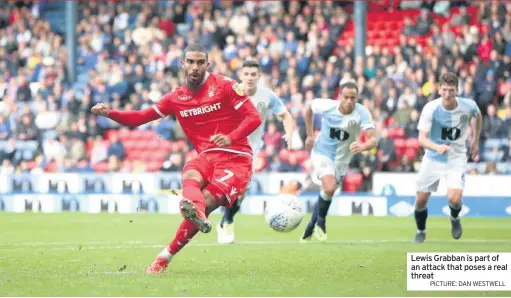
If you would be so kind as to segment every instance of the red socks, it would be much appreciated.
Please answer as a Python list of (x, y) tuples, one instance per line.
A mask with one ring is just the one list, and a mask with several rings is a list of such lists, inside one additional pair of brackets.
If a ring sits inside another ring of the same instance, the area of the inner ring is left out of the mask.
[(170, 254), (174, 255), (178, 252), (197, 234), (198, 230), (197, 226), (192, 222), (187, 220), (183, 220), (183, 221), (179, 227), (175, 237), (173, 241), (169, 245), (168, 250)]
[[(173, 241), (169, 244), (168, 249), (170, 254), (174, 255), (178, 252), (197, 234), (198, 230), (197, 226), (192, 222), (184, 219), (179, 227), (175, 237)], [(204, 214), (206, 214), (206, 200), (200, 188), (200, 184), (197, 180), (193, 179), (185, 179), (182, 184), (183, 188), (183, 198), (187, 199), (193, 202), (198, 210)]]
[(206, 204), (206, 200), (200, 188), (200, 184), (197, 180), (193, 179), (185, 179), (182, 184), (183, 188), (183, 195), (182, 193), (183, 198), (187, 199), (193, 202), (199, 211), (200, 211), (204, 214), (205, 214)]

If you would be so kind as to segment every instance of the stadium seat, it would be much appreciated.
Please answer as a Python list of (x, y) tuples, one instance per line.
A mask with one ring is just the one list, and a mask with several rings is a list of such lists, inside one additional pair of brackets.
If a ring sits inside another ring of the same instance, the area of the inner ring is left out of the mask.
[(289, 159), (290, 151), (286, 149), (284, 149), (279, 152), (279, 159), (285, 162), (287, 162)]
[(389, 128), (389, 137), (393, 138), (394, 139), (399, 138), (403, 138), (405, 135), (405, 130), (403, 128), (399, 127), (394, 127), (396, 128)]
[(146, 165), (146, 171), (149, 172), (155, 172), (159, 171), (161, 167), (161, 163), (157, 162), (151, 162)]
[(56, 162), (52, 161), (48, 163), (45, 168), (45, 172), (50, 173), (56, 173), (58, 170)]
[(188, 142), (185, 140), (179, 140), (177, 141), (178, 147), (178, 148), (183, 149), (187, 147), (188, 146)]
[[(131, 132), (127, 129), (121, 129), (116, 131), (120, 140), (125, 139), (129, 137), (130, 133)], [(113, 132), (111, 133), (116, 133), (114, 132)]]
[(348, 193), (352, 193), (357, 192), (360, 187), (362, 183), (363, 176), (359, 173), (350, 173), (345, 176), (343, 186), (343, 191)]
[(309, 158), (309, 153), (305, 150), (300, 150), (298, 151), (294, 151), (293, 153), (295, 157), (296, 158), (298, 163), (301, 164), (306, 160)]
[(412, 149), (416, 151), (418, 151), (420, 148), (419, 140), (415, 138), (408, 138), (405, 145), (406, 147)]
[(407, 148), (404, 154), (412, 161), (415, 160), (418, 150), (417, 150), (414, 148)]
[(134, 140), (123, 140), (122, 143), (126, 150), (128, 150), (138, 148), (140, 143)]
[(106, 162), (99, 162), (101, 163), (97, 163), (94, 165), (93, 166), (94, 171), (98, 173), (104, 173), (108, 172), (108, 163)]
[(154, 152), (155, 160), (159, 160), (163, 162), (163, 161), (168, 154), (168, 151), (164, 149), (160, 149), (155, 151)]
[(151, 162), (155, 160), (155, 156), (154, 156), (153, 152), (143, 152), (140, 157), (140, 160), (143, 162), (147, 163)]
[(394, 145), (396, 149), (396, 151), (404, 151), (406, 147), (406, 143), (405, 139), (400, 138), (396, 138), (395, 140), (394, 138)]
[(28, 169), (32, 170), (33, 169), (37, 166), (37, 162), (35, 161), (27, 161), (27, 165)]
[(159, 138), (155, 138), (157, 139), (151, 138), (153, 139), (149, 139), (145, 142), (144, 143), (146, 144), (145, 148), (152, 151), (160, 149), (161, 147), (162, 140)]

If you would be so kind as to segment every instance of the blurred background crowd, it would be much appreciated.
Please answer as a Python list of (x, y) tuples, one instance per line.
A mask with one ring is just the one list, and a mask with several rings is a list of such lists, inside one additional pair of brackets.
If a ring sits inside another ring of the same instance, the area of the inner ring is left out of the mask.
[[(417, 123), (422, 109), (427, 102), (438, 97), (438, 79), (443, 72), (452, 71), (460, 76), (459, 96), (474, 99), (484, 115), (480, 159), (470, 161), (470, 174), (511, 174), (511, 3), (502, 1), (467, 2), (378, 0), (369, 4), (367, 20), (366, 60), (354, 56), (355, 26), (353, 20), (353, 3), (326, 1), (296, 2), (261, 1), (253, 2), (189, 1), (185, 3), (156, 1), (138, 2), (79, 2), (77, 34), (77, 81), (69, 83), (66, 67), (65, 24), (66, 2), (14, 1), (0, 3), (0, 174), (56, 172), (129, 172), (180, 171), (186, 160), (197, 155), (184, 136), (179, 123), (170, 118), (154, 122), (135, 129), (122, 128), (108, 119), (90, 115), (90, 108), (96, 103), (106, 103), (115, 109), (136, 110), (148, 107), (184, 81), (179, 66), (182, 51), (189, 42), (199, 41), (210, 50), (211, 71), (238, 79), (237, 72), (244, 59), (251, 58), (260, 61), (263, 74), (260, 84), (274, 89), (296, 120), (297, 129), (293, 138), (293, 149), (282, 143), (282, 125), (272, 117), (267, 124), (263, 149), (257, 161), (256, 172), (309, 172), (311, 167), (305, 147), (304, 106), (315, 97), (337, 98), (341, 79), (355, 79), (361, 91), (360, 102), (372, 111), (379, 135), (378, 149), (355, 157), (345, 184), (346, 191), (366, 191), (371, 189), (371, 176), (376, 171), (415, 172), (423, 153), (417, 142)], [(317, 128), (321, 120), (318, 116), (315, 120)]]

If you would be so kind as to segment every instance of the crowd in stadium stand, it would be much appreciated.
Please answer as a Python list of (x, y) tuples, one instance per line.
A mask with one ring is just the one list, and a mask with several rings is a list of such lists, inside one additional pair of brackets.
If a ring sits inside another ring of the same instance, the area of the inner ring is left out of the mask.
[(484, 116), (480, 160), (471, 161), (470, 174), (511, 174), (511, 2), (483, 1), (467, 7), (465, 3), (423, 3), (419, 1), (393, 1), (393, 6), (369, 7), (366, 60), (355, 57), (353, 5), (349, 3), (311, 1), (307, 3), (270, 1), (246, 2), (124, 2), (79, 2), (77, 34), (77, 81), (69, 84), (66, 63), (65, 34), (48, 12), (54, 4), (41, 2), (30, 4), (26, 2), (5, 2), (0, 10), (0, 143), (1, 174), (29, 172), (132, 172), (181, 171), (185, 161), (195, 155), (178, 123), (169, 118), (134, 129), (121, 128), (110, 120), (89, 114), (92, 105), (100, 102), (109, 104), (113, 108), (126, 110), (147, 108), (184, 81), (179, 66), (182, 51), (188, 43), (198, 40), (210, 50), (211, 71), (238, 79), (237, 70), (246, 58), (260, 61), (263, 74), (261, 84), (273, 88), (294, 116), (298, 128), (293, 138), (293, 148), (287, 148), (281, 139), (282, 129), (278, 121), (269, 121), (264, 139), (265, 146), (257, 162), (257, 172), (309, 171), (311, 166), (304, 150), (305, 130), (303, 114), (306, 103), (314, 98), (337, 98), (340, 80), (355, 79), (361, 91), (360, 102), (371, 109), (379, 134), (378, 151), (362, 153), (354, 159), (352, 169), (361, 179), (360, 191), (370, 189), (372, 173), (378, 170), (387, 171), (415, 172), (422, 153), (417, 140), (417, 122), (423, 106), (429, 101), (438, 97), (438, 78), (444, 72), (453, 71), (460, 76), (459, 95), (476, 101)]

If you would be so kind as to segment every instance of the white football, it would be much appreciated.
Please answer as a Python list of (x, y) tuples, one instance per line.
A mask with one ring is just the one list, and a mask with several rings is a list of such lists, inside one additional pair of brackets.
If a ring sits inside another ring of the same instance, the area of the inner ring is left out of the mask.
[(265, 211), (265, 216), (267, 224), (274, 230), (278, 232), (290, 232), (296, 229), (300, 224), (304, 215), (301, 202), (295, 195), (279, 194), (277, 197), (267, 202), (267, 207)]

